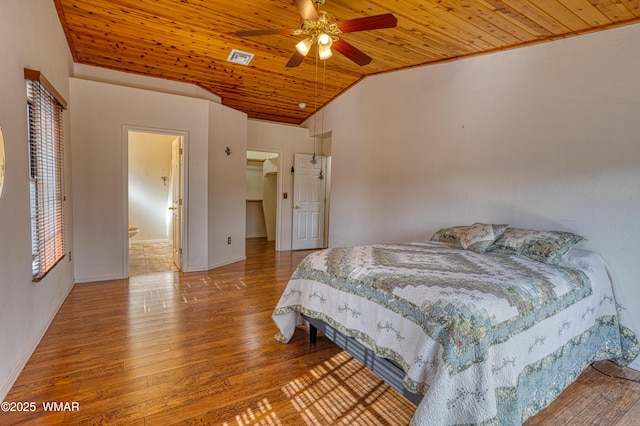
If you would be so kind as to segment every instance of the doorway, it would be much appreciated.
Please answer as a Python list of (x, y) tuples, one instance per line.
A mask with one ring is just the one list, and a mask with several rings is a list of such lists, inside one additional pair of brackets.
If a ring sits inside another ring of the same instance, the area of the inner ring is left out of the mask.
[(280, 243), (280, 201), (278, 196), (281, 183), (280, 168), (279, 160), (281, 155), (277, 152), (272, 152), (253, 150), (247, 150), (247, 156), (246, 171), (247, 175), (246, 184), (246, 239), (265, 238), (277, 251)]
[(185, 135), (177, 133), (151, 129), (126, 129), (127, 151), (127, 206), (126, 219), (128, 235), (126, 254), (127, 276), (140, 275), (163, 272), (179, 271), (183, 268), (184, 202), (184, 155)]

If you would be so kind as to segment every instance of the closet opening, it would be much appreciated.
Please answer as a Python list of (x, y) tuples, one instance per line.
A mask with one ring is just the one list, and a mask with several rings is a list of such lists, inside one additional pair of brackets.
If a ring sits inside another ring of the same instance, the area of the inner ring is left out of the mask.
[(280, 201), (278, 196), (281, 183), (279, 162), (279, 153), (275, 152), (248, 150), (246, 162), (246, 240), (257, 239), (265, 239), (274, 250), (278, 250), (280, 230)]

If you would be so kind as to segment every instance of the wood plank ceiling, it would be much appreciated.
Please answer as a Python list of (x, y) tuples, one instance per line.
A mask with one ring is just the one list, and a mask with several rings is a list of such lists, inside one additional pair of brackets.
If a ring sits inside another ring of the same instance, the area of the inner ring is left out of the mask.
[[(303, 37), (290, 35), (268, 35), (242, 38), (235, 35), (236, 31), (245, 30), (300, 27), (300, 16), (293, 0), (54, 0), (64, 30), (75, 62), (127, 72), (194, 84), (221, 97), (223, 104), (246, 113), (250, 118), (295, 124), (300, 124), (322, 106), (368, 75), (435, 63), (537, 43), (628, 24), (640, 22), (640, 0), (393, 0), (328, 0), (320, 9), (333, 14), (339, 21), (392, 12), (399, 21), (396, 28), (342, 34), (342, 38), (373, 58), (370, 64), (360, 67), (337, 52), (316, 68), (314, 55), (309, 55), (297, 69), (284, 67), (294, 51), (294, 45)], [(226, 61), (233, 48), (256, 55), (248, 66)], [(299, 107), (300, 102), (308, 105), (304, 110)]]

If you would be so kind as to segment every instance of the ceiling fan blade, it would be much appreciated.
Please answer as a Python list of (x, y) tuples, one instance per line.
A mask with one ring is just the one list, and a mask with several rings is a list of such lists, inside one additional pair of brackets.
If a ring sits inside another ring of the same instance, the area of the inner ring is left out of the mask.
[(292, 35), (294, 31), (293, 29), (264, 29), (262, 30), (255, 30), (239, 31), (235, 32), (235, 35), (241, 37), (251, 36), (272, 35), (276, 34), (277, 35)]
[(290, 59), (286, 65), (287, 68), (293, 68), (299, 66), (302, 62), (304, 60), (305, 56), (296, 51)]
[(350, 20), (341, 21), (337, 21), (337, 25), (343, 33), (348, 33), (352, 32), (396, 27), (397, 23), (397, 19), (393, 14), (389, 13), (387, 14), (377, 15), (368, 17), (358, 18)]
[(334, 49), (345, 56), (349, 59), (356, 63), (357, 65), (362, 66), (369, 64), (373, 59), (367, 55), (360, 50), (355, 47), (344, 40), (340, 39), (341, 40), (334, 41), (332, 47)]
[(301, 16), (305, 20), (310, 20), (314, 21), (318, 19), (318, 14), (312, 0), (295, 0), (296, 5)]

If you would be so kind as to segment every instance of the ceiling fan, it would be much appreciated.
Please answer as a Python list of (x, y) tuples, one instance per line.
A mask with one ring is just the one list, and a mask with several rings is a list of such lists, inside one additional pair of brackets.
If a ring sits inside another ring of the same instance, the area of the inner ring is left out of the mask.
[(392, 13), (341, 21), (337, 21), (332, 15), (320, 10), (320, 6), (324, 4), (326, 0), (294, 0), (302, 19), (302, 23), (298, 29), (272, 29), (237, 31), (236, 35), (241, 37), (267, 35), (302, 35), (306, 37), (296, 45), (296, 51), (285, 66), (291, 68), (299, 66), (311, 48), (315, 43), (318, 47), (318, 59), (327, 59), (332, 56), (331, 47), (345, 56), (360, 66), (368, 65), (373, 59), (338, 36), (343, 33), (396, 27), (397, 20)]

